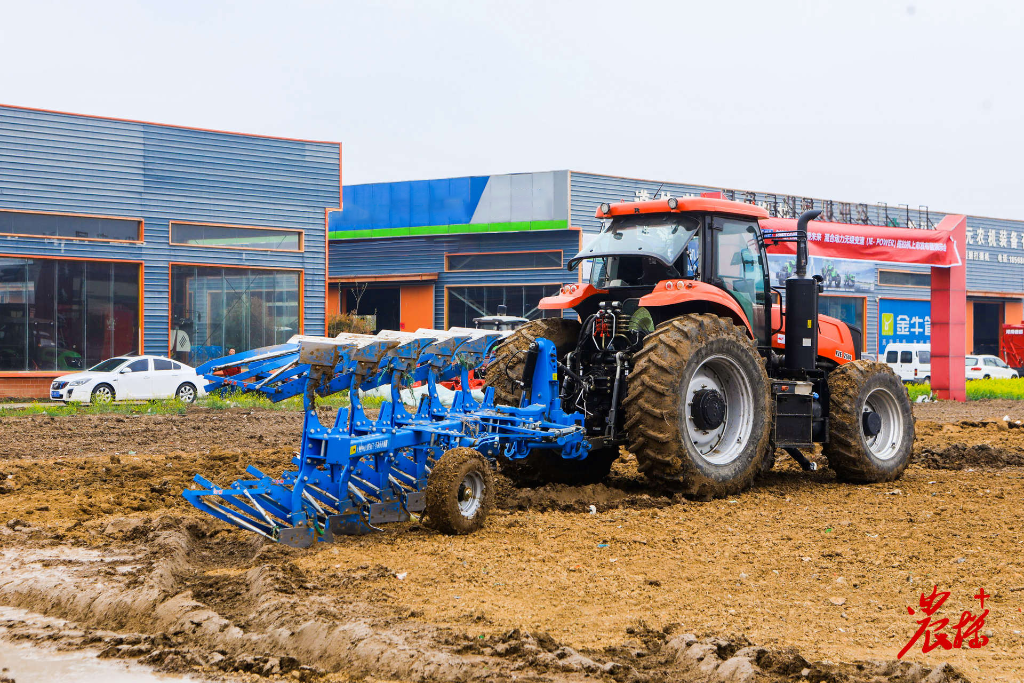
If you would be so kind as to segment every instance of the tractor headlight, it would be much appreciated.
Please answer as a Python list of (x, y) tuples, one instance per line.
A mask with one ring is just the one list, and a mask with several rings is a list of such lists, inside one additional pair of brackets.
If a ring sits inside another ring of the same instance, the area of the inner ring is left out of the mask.
[(673, 197), (672, 197), (667, 200), (669, 209), (674, 210), (678, 207), (678, 202), (677, 198)]
[(91, 380), (87, 379), (78, 379), (70, 382), (67, 386), (72, 387), (81, 386), (88, 383)]
[(606, 215), (610, 213), (610, 204), (606, 203), (601, 203), (600, 208), (601, 213), (602, 213)]

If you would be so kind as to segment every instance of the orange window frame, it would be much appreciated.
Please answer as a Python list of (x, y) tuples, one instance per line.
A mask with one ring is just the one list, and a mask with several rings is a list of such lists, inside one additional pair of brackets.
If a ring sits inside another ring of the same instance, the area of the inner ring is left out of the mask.
[(547, 286), (560, 287), (565, 283), (561, 282), (516, 283), (515, 283), (473, 283), (444, 285), (444, 295), (443, 299), (444, 315), (444, 329), (449, 329), (449, 314), (448, 297), (450, 288), (502, 287), (543, 287)]
[[(145, 219), (135, 217), (117, 216), (68, 212), (35, 211), (12, 209), (0, 209), (0, 213), (12, 213), (49, 216), (61, 216), (91, 218), (128, 221), (138, 223), (138, 238), (134, 240), (127, 240), (66, 236), (53, 236), (0, 232), (0, 235), (7, 236), (49, 240), (53, 239), (120, 244), (138, 244), (144, 242), (145, 234)], [(77, 259), (81, 260), (92, 260), (99, 261), (104, 259)]]
[[(445, 254), (445, 272), (489, 272), (509, 270), (521, 271), (528, 270), (545, 270), (560, 269), (563, 267), (564, 253), (562, 249), (551, 249), (547, 250), (527, 250), (505, 251), (481, 252), (454, 252)], [(559, 265), (547, 267), (545, 266), (539, 267), (517, 268), (513, 267), (499, 268), (465, 269), (451, 270), (449, 262), (449, 257), (456, 256), (501, 255), (512, 254), (539, 254), (541, 253), (557, 253), (559, 257)]]
[[(73, 258), (52, 256), (1, 253), (0, 258), (33, 259), (40, 259), (60, 261), (73, 261), (107, 263), (125, 263), (134, 264), (139, 268), (138, 289), (138, 318), (139, 324), (138, 337), (139, 355), (145, 354), (144, 343), (145, 319), (144, 315), (145, 265), (143, 261), (127, 259), (79, 258)], [(64, 371), (53, 370), (55, 371), (0, 371), (0, 378), (15, 377), (54, 377), (71, 373)]]
[(298, 273), (299, 334), (304, 334), (305, 316), (305, 279), (304, 268), (283, 268), (279, 267), (271, 268), (234, 265), (181, 262), (169, 262), (168, 267), (168, 278), (167, 282), (168, 290), (167, 315), (167, 348), (169, 353), (172, 341), (171, 293), (173, 268), (179, 266), (202, 268), (225, 268), (241, 270), (250, 270), (276, 272), (293, 272)]
[[(290, 253), (303, 253), (305, 246), (305, 237), (304, 230), (292, 228), (277, 228), (262, 226), (257, 226), (188, 221), (170, 221), (168, 232), (168, 245), (207, 249), (229, 249), (249, 251), (266, 251)], [(296, 233), (298, 235), (299, 249), (284, 249), (269, 247), (252, 247), (225, 245), (208, 245), (173, 241), (173, 231), (175, 225), (207, 226), (212, 227)]]

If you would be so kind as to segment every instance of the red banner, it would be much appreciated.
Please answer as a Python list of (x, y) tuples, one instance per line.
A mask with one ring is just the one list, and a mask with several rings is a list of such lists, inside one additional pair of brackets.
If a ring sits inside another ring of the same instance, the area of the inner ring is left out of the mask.
[[(829, 258), (863, 260), (878, 262), (927, 265), (941, 267), (950, 267), (963, 264), (959, 253), (965, 245), (957, 245), (952, 232), (948, 227), (953, 223), (944, 219), (935, 230), (914, 229), (812, 221), (808, 226), (808, 255)], [(769, 231), (782, 232), (796, 231), (796, 219), (770, 218), (759, 221), (767, 238)], [(767, 246), (767, 252), (775, 254), (795, 254), (796, 244), (791, 241)]]

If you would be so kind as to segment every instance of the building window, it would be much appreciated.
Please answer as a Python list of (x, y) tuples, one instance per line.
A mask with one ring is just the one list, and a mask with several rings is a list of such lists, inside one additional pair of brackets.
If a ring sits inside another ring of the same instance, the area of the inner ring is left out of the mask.
[(448, 327), (474, 327), (473, 319), (479, 317), (497, 315), (499, 305), (506, 306), (506, 315), (523, 317), (533, 319), (544, 317), (556, 317), (562, 315), (560, 310), (544, 311), (538, 308), (540, 298), (557, 294), (560, 288), (559, 284), (540, 285), (470, 286), (451, 286), (446, 288), (446, 321)]
[(863, 341), (865, 328), (866, 298), (862, 297), (840, 296), (819, 296), (818, 301), (819, 314), (831, 316), (860, 329)]
[(142, 220), (72, 214), (38, 213), (0, 210), (0, 234), (68, 239), (87, 239), (113, 241), (142, 241)]
[(0, 371), (51, 371), (68, 372), (88, 368), (107, 358), (139, 351), (140, 266), (135, 263), (103, 262), (57, 259), (0, 258)]
[(446, 254), (446, 271), (514, 270), (555, 268), (559, 270), (562, 266), (562, 253), (559, 249), (554, 251), (479, 253)]
[(193, 366), (232, 353), (285, 342), (292, 336), (301, 332), (301, 273), (294, 271), (171, 265), (171, 313), (170, 356)]
[(219, 225), (213, 224), (174, 223), (170, 227), (170, 243), (178, 245), (191, 246), (288, 251), (303, 251), (303, 231), (297, 230)]
[(931, 284), (931, 280), (930, 273), (921, 273), (901, 271), (885, 270), (878, 270), (878, 281), (879, 285), (884, 285), (914, 287), (930, 288)]

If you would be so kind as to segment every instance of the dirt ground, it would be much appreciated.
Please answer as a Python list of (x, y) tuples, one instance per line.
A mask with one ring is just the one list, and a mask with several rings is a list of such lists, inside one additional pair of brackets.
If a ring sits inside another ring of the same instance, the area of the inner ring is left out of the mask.
[[(1024, 679), (1024, 564), (1019, 516), (1024, 489), (1024, 406), (1009, 401), (918, 404), (915, 462), (895, 484), (856, 486), (837, 484), (831, 471), (803, 472), (786, 458), (748, 492), (726, 500), (696, 503), (651, 488), (626, 456), (603, 485), (517, 489), (501, 478), (499, 502), (483, 532), (450, 538), (415, 523), (391, 525), (382, 533), (299, 551), (263, 541), (198, 514), (179, 496), (195, 472), (227, 484), (252, 464), (269, 473), (287, 469), (301, 423), (300, 412), (194, 410), (183, 416), (0, 417), (5, 456), (0, 462), (0, 604), (46, 615), (48, 622), (6, 620), (7, 637), (102, 649), (105, 656), (133, 657), (167, 670), (194, 670), (253, 679), (266, 675), (299, 680), (487, 680), (748, 681), (1019, 681)], [(921, 653), (920, 643), (897, 665), (895, 656), (917, 629), (919, 595), (936, 585), (951, 596), (936, 616), (957, 620), (963, 610), (979, 611), (974, 595), (985, 588), (987, 646)]]

